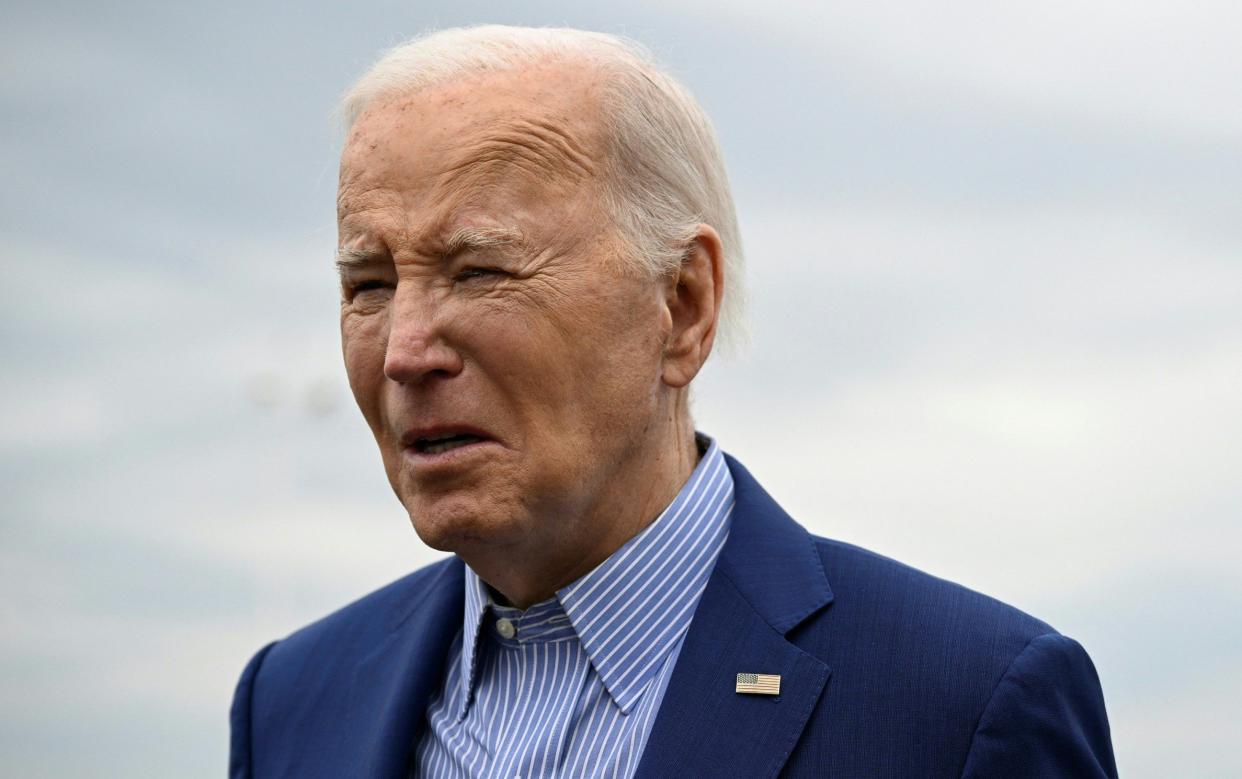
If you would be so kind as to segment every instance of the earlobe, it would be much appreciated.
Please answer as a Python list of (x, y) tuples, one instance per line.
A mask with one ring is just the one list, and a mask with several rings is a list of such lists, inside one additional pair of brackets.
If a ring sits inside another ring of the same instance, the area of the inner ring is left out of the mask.
[(663, 378), (665, 384), (677, 388), (685, 387), (698, 373), (711, 351), (724, 287), (723, 264), (723, 248), (718, 234), (710, 225), (701, 224), (687, 249), (674, 279), (669, 279), (666, 291), (666, 308), (671, 325), (665, 344)]

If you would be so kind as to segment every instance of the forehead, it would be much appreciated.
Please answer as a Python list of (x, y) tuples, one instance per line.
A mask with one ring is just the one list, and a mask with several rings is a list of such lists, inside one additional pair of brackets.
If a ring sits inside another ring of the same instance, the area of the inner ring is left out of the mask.
[(342, 215), (369, 208), (368, 199), (390, 196), (395, 192), (426, 194), (426, 189), (480, 189), (503, 180), (523, 178), (542, 185), (553, 179), (572, 185), (599, 175), (604, 146), (600, 115), (600, 79), (593, 69), (577, 64), (545, 63), (511, 71), (483, 74), (414, 92), (378, 99), (362, 113), (351, 129), (342, 156), (338, 209)]

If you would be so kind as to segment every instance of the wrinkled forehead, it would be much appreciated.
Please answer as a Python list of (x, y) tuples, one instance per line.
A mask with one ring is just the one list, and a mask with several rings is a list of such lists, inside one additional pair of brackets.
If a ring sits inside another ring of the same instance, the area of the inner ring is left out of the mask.
[(576, 185), (602, 176), (606, 146), (601, 111), (601, 79), (588, 68), (548, 64), (511, 71), (481, 75), (413, 92), (378, 98), (362, 112), (351, 129), (342, 154), (338, 209), (342, 214), (364, 208), (367, 195), (377, 190), (408, 189), (479, 187), (520, 176), (538, 184), (554, 180)]

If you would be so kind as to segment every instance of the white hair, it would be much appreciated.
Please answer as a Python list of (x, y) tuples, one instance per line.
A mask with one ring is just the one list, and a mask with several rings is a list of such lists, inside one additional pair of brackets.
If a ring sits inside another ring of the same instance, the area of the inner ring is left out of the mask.
[(670, 274), (678, 268), (700, 223), (711, 225), (722, 238), (725, 285), (718, 329), (722, 346), (729, 347), (742, 340), (743, 254), (735, 210), (720, 148), (710, 121), (689, 90), (659, 68), (649, 50), (635, 41), (607, 34), (564, 28), (533, 28), (489, 25), (441, 30), (414, 39), (388, 51), (351, 87), (342, 100), (341, 112), (348, 129), (372, 101), (487, 72), (507, 71), (546, 60), (580, 61), (599, 68), (604, 77), (602, 122), (610, 145), (608, 163), (611, 170), (600, 183), (604, 201), (621, 234), (633, 250), (630, 258), (641, 270), (654, 275)]

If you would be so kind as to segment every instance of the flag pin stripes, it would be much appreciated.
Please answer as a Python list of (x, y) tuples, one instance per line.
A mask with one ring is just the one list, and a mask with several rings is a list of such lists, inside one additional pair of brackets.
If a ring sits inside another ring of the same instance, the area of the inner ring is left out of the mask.
[(735, 692), (741, 694), (776, 695), (780, 694), (780, 675), (745, 673), (737, 673)]

